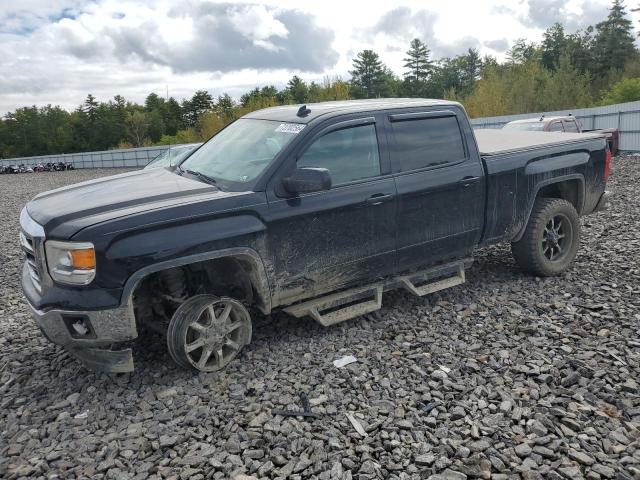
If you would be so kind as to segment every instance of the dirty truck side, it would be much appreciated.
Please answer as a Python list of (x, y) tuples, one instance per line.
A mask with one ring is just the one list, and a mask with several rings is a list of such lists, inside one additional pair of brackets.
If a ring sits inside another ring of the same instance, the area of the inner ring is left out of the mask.
[(164, 334), (171, 357), (181, 366), (208, 372), (225, 367), (251, 339), (251, 315), (281, 309), (296, 317), (309, 316), (326, 326), (381, 308), (384, 292), (398, 287), (420, 296), (463, 283), (474, 248), (498, 242), (511, 242), (514, 257), (523, 270), (538, 275), (558, 275), (568, 268), (576, 255), (580, 237), (579, 217), (607, 206), (605, 187), (611, 161), (602, 135), (493, 131), (473, 132), (463, 108), (457, 103), (433, 100), (397, 99), (389, 100), (333, 102), (303, 106), (277, 107), (254, 112), (231, 124), (191, 154), (178, 167), (143, 170), (85, 182), (38, 195), (22, 210), (20, 240), (26, 256), (22, 277), (23, 290), (43, 333), (93, 369), (115, 373), (134, 369), (130, 343), (141, 331), (156, 330)]

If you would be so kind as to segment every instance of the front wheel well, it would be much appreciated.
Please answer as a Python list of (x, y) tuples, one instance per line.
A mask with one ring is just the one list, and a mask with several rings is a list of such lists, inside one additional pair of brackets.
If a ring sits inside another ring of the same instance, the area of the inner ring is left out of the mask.
[(133, 291), (132, 298), (135, 315), (138, 322), (146, 324), (159, 324), (168, 323), (174, 312), (186, 299), (195, 295), (210, 294), (234, 298), (249, 306), (254, 306), (267, 314), (269, 307), (269, 300), (258, 268), (250, 258), (238, 257), (222, 257), (164, 269), (149, 274), (140, 280)]

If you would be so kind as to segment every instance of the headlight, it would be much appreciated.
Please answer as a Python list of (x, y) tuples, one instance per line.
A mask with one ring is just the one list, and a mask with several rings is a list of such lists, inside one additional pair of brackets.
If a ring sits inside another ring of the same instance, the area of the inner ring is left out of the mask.
[(93, 244), (88, 242), (66, 242), (51, 240), (45, 241), (46, 259), (49, 272), (54, 281), (67, 284), (76, 285), (87, 285), (94, 279), (96, 270), (96, 263), (95, 252)]

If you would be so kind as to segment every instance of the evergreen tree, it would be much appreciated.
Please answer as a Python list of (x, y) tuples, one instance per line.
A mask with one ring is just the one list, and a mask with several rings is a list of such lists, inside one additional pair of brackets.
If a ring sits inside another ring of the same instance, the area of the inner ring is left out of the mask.
[(276, 87), (272, 85), (269, 85), (261, 88), (260, 92), (261, 96), (268, 98), (274, 98), (277, 96), (278, 92)]
[(477, 49), (470, 48), (465, 55), (460, 56), (462, 73), (460, 94), (465, 95), (470, 94), (474, 87), (475, 83), (480, 77), (482, 66), (482, 60)]
[(541, 62), (544, 67), (550, 70), (555, 70), (560, 60), (561, 56), (566, 53), (567, 41), (564, 31), (564, 27), (559, 23), (556, 23), (544, 32), (541, 48)]
[(430, 51), (427, 47), (426, 44), (417, 38), (414, 38), (410, 44), (410, 48), (406, 53), (407, 57), (403, 59), (405, 68), (404, 79), (410, 82), (425, 82), (431, 73), (433, 68), (433, 64), (430, 59)]
[(182, 109), (178, 101), (171, 97), (166, 101), (165, 116), (165, 133), (168, 135), (174, 135), (181, 129), (185, 127), (183, 119), (183, 114)]
[(511, 48), (507, 52), (507, 60), (513, 64), (522, 64), (530, 61), (536, 59), (538, 52), (536, 44), (527, 42), (526, 39), (521, 38), (517, 40)]
[(83, 110), (87, 115), (90, 122), (94, 122), (97, 115), (97, 111), (98, 103), (93, 95), (89, 93), (83, 104)]
[(637, 54), (634, 42), (633, 29), (631, 20), (627, 17), (627, 13), (621, 0), (614, 0), (606, 20), (596, 25), (596, 34), (594, 42), (594, 54), (596, 65), (596, 74), (602, 75), (607, 73), (610, 69), (622, 70), (627, 62), (636, 58)]
[(354, 88), (354, 93), (357, 98), (375, 98), (380, 97), (385, 88), (385, 82), (389, 79), (384, 66), (380, 60), (378, 54), (371, 50), (363, 50), (357, 54), (357, 56), (353, 61), (353, 70), (349, 72), (352, 76), (351, 82)]
[(196, 127), (201, 116), (206, 112), (213, 108), (213, 98), (206, 90), (197, 90), (189, 101), (185, 100), (182, 105), (183, 117), (187, 126)]
[(254, 103), (261, 98), (261, 96), (260, 89), (256, 87), (252, 90), (244, 94), (240, 97), (240, 102), (243, 107), (247, 107), (249, 104)]
[(593, 46), (594, 41), (593, 34), (594, 28), (591, 26), (583, 31), (578, 31), (565, 37), (565, 53), (569, 58), (571, 62), (580, 73), (590, 73), (594, 67)]
[(294, 103), (303, 103), (307, 102), (309, 92), (306, 84), (301, 78), (296, 75), (294, 75), (289, 81), (286, 89), (292, 99)]
[(223, 95), (218, 97), (216, 104), (215, 109), (219, 117), (223, 119), (226, 123), (233, 119), (233, 110), (235, 106), (234, 100), (226, 93)]
[(155, 93), (150, 93), (145, 100), (145, 109), (148, 113), (155, 110), (161, 112), (164, 110), (165, 100), (159, 96)]

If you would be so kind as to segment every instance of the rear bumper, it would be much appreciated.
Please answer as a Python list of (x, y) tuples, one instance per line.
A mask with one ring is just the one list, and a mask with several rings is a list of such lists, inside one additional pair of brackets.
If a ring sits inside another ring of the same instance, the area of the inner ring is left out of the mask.
[(94, 311), (76, 311), (58, 310), (40, 311), (29, 304), (35, 321), (47, 339), (54, 343), (65, 347), (69, 352), (91, 370), (110, 373), (129, 372), (133, 370), (133, 361), (132, 350), (128, 348), (113, 350), (112, 344), (131, 340), (137, 337), (137, 333), (132, 306), (108, 310)]
[(610, 201), (613, 196), (613, 193), (609, 191), (605, 191), (601, 196), (592, 213), (598, 212), (599, 211), (603, 211), (608, 209), (610, 205)]

